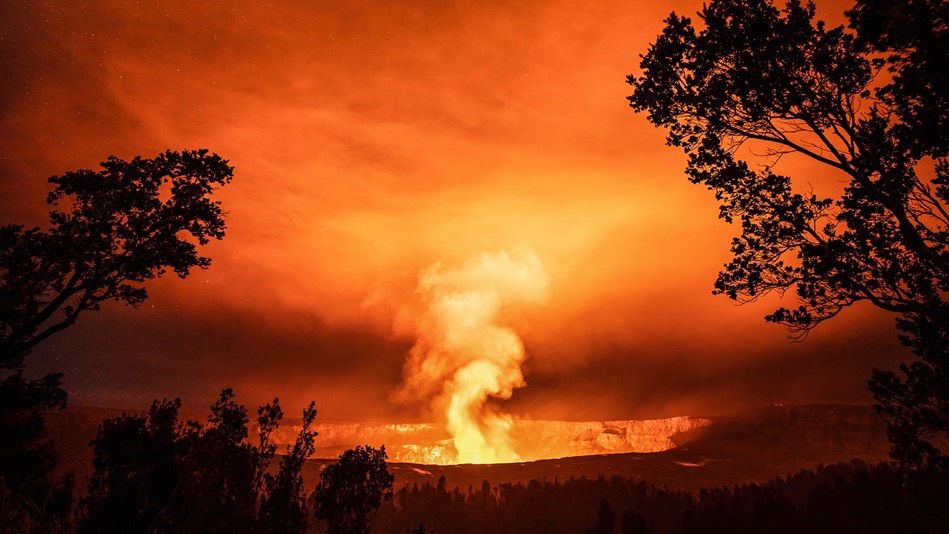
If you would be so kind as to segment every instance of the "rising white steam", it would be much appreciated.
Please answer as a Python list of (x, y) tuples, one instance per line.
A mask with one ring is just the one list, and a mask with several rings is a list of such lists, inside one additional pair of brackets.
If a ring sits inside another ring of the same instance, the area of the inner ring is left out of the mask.
[(444, 413), (448, 430), (452, 437), (458, 463), (486, 463), (518, 461), (519, 457), (511, 447), (509, 433), (513, 420), (488, 400), (510, 398), (514, 389), (526, 385), (520, 366), (526, 357), (523, 343), (515, 331), (501, 323), (503, 311), (512, 305), (543, 302), (546, 298), (549, 278), (539, 259), (530, 250), (513, 253), (502, 251), (474, 256), (453, 269), (437, 263), (421, 273), (416, 291), (422, 305), (416, 320), (417, 339), (406, 364), (404, 394), (418, 398), (431, 399), (437, 410)]

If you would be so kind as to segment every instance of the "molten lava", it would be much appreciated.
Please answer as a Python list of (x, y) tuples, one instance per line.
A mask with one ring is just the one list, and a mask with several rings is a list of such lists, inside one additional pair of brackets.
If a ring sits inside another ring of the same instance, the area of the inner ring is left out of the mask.
[(511, 446), (510, 433), (513, 422), (511, 416), (488, 404), (489, 399), (509, 399), (515, 389), (526, 385), (520, 368), (526, 356), (522, 341), (514, 330), (499, 323), (502, 309), (517, 304), (542, 302), (546, 298), (548, 277), (539, 259), (528, 250), (514, 254), (502, 251), (474, 256), (454, 269), (435, 264), (420, 275), (417, 291), (422, 306), (416, 321), (417, 339), (406, 364), (403, 397), (429, 400), (437, 412), (443, 412), (453, 451), (440, 451), (436, 455), (448, 463), (489, 463), (518, 461), (520, 457)]

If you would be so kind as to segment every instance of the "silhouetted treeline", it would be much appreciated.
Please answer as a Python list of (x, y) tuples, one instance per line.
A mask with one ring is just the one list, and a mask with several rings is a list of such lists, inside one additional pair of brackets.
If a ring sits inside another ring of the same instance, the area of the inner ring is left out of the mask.
[(438, 483), (401, 488), (391, 502), (383, 505), (374, 523), (375, 532), (496, 533), (510, 532), (673, 533), (724, 532), (946, 532), (949, 527), (949, 476), (932, 470), (906, 474), (888, 464), (871, 466), (856, 461), (802, 472), (766, 483), (702, 490), (699, 494), (661, 489), (642, 481), (621, 477), (493, 485), (486, 482), (479, 488), (449, 489), (442, 477)]
[[(79, 487), (79, 499), (74, 498), (71, 477), (55, 495), (54, 514), (42, 509), (24, 507), (22, 498), (0, 483), (0, 534), (67, 532), (92, 533), (141, 533), (218, 532), (258, 534), (291, 534), (322, 528), (332, 534), (368, 534), (372, 515), (382, 502), (391, 498), (393, 478), (387, 469), (385, 448), (359, 447), (345, 451), (336, 463), (324, 468), (319, 484), (307, 488), (301, 474), (306, 461), (314, 452), (316, 407), (312, 401), (303, 411), (303, 418), (296, 439), (281, 456), (271, 437), (284, 417), (278, 399), (257, 408), (256, 428), (251, 426), (247, 408), (236, 402), (232, 389), (225, 389), (211, 406), (207, 422), (180, 419), (181, 399), (155, 401), (146, 415), (127, 414), (104, 420), (91, 444), (94, 452), (92, 476)], [(49, 492), (49, 486), (38, 486), (39, 490)]]
[(104, 421), (94, 441), (94, 472), (78, 511), (80, 532), (161, 532), (184, 531), (273, 532), (300, 531), (305, 524), (305, 505), (300, 468), (305, 457), (312, 453), (315, 434), (311, 429), (316, 413), (312, 404), (307, 408), (297, 445), (282, 459), (275, 475), (269, 469), (277, 448), (269, 439), (283, 415), (277, 400), (258, 409), (258, 434), (252, 443), (249, 439), (247, 409), (235, 402), (232, 390), (225, 390), (214, 404), (207, 424), (179, 420), (180, 401), (155, 401), (146, 417), (128, 415)]
[(257, 434), (251, 437), (247, 409), (235, 401), (233, 390), (225, 389), (211, 408), (207, 423), (179, 420), (180, 399), (154, 402), (147, 416), (126, 415), (104, 421), (94, 441), (94, 469), (87, 492), (76, 509), (76, 530), (85, 533), (217, 532), (240, 533), (290, 533), (307, 531), (313, 515), (325, 522), (330, 533), (358, 534), (367, 531), (372, 512), (391, 496), (392, 476), (387, 470), (385, 448), (358, 447), (344, 452), (337, 463), (326, 468), (314, 490), (305, 489), (301, 471), (306, 460), (314, 451), (316, 409), (312, 402), (303, 412), (303, 421), (294, 444), (277, 460), (277, 446), (270, 439), (284, 415), (277, 399), (257, 409)]

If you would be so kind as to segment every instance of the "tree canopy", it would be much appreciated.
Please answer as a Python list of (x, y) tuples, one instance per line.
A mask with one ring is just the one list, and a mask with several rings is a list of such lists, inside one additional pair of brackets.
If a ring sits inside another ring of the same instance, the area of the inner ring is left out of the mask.
[(359, 446), (344, 452), (336, 463), (326, 467), (321, 474), (321, 479), (314, 492), (315, 510), (316, 516), (325, 521), (331, 534), (357, 534), (369, 532), (370, 514), (392, 496), (393, 477), (386, 465), (387, 454), (384, 446), (378, 449), (368, 446)]
[(170, 150), (152, 159), (137, 157), (127, 161), (112, 156), (101, 164), (101, 170), (76, 170), (48, 179), (55, 186), (46, 199), (51, 207), (48, 229), (28, 228), (16, 224), (0, 227), (0, 321), (0, 367), (7, 369), (18, 368), (26, 354), (37, 344), (74, 323), (83, 311), (98, 309), (103, 301), (113, 300), (136, 306), (148, 297), (143, 283), (170, 270), (184, 278), (194, 267), (206, 268), (211, 260), (199, 254), (197, 247), (224, 236), (225, 226), (221, 204), (210, 197), (216, 188), (231, 182), (233, 169), (226, 160), (206, 150), (175, 152)]
[[(691, 182), (709, 187), (720, 203), (720, 218), (740, 224), (740, 233), (731, 243), (732, 258), (718, 275), (714, 291), (745, 303), (772, 292), (796, 294), (797, 304), (778, 308), (766, 320), (785, 325), (798, 338), (855, 303), (864, 301), (896, 314), (900, 338), (919, 359), (901, 368), (904, 377), (876, 370), (869, 387), (887, 417), (896, 457), (909, 465), (943, 458), (928, 439), (949, 431), (949, 375), (946, 368), (949, 343), (949, 307), (944, 299), (949, 286), (949, 177), (946, 88), (947, 41), (946, 5), (938, 0), (860, 1), (849, 13), (851, 28), (830, 27), (815, 18), (815, 5), (792, 0), (779, 9), (769, 0), (712, 0), (698, 13), (698, 23), (672, 12), (664, 29), (640, 60), (641, 74), (629, 76), (631, 106), (668, 131), (667, 142), (688, 154), (686, 173)], [(791, 153), (828, 167), (846, 181), (839, 196), (819, 195), (806, 185), (806, 177), (791, 177), (775, 172), (781, 158)]]
[(155, 401), (147, 416), (128, 415), (104, 421), (94, 441), (94, 472), (80, 510), (79, 531), (84, 532), (238, 532), (289, 533), (306, 531), (306, 499), (301, 472), (306, 458), (313, 453), (316, 434), (312, 427), (317, 413), (312, 402), (304, 411), (302, 425), (295, 442), (281, 459), (277, 469), (270, 469), (277, 447), (270, 438), (284, 416), (277, 399), (257, 409), (256, 444), (249, 441), (248, 416), (246, 408), (235, 401), (233, 390), (225, 389), (211, 407), (207, 425), (194, 421), (179, 422), (180, 399)]

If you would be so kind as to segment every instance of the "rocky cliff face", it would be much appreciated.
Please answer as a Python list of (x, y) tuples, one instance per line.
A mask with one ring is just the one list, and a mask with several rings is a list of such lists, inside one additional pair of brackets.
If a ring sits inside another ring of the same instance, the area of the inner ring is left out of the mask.
[[(451, 487), (478, 486), (484, 479), (494, 484), (571, 477), (630, 476), (672, 488), (689, 490), (754, 481), (762, 482), (820, 464), (826, 465), (857, 458), (871, 463), (886, 460), (888, 447), (882, 422), (870, 406), (785, 406), (765, 408), (713, 419), (681, 417), (643, 421), (619, 421), (579, 422), (518, 420), (512, 436), (525, 461), (513, 464), (448, 465), (444, 453), (451, 452), (449, 436), (439, 424), (320, 424), (317, 453), (305, 468), (306, 488), (312, 488), (318, 480), (320, 469), (333, 461), (340, 452), (357, 444), (386, 445), (394, 462), (390, 466), (398, 486), (437, 481), (443, 475)], [(53, 412), (49, 418), (49, 430), (62, 460), (58, 473), (73, 472), (81, 488), (91, 472), (92, 450), (89, 444), (103, 418), (119, 416), (123, 411), (72, 406), (63, 412)], [(291, 423), (277, 437), (281, 443), (291, 443), (297, 433)]]
[[(870, 407), (861, 406), (776, 406), (713, 419), (684, 416), (660, 419), (571, 422), (567, 421), (516, 419), (510, 435), (514, 449), (524, 461), (606, 454), (660, 452), (674, 449), (679, 445), (710, 460), (738, 455), (749, 458), (767, 456), (767, 462), (776, 465), (781, 464), (784, 458), (799, 458), (804, 464), (848, 460), (852, 458), (887, 459), (887, 444), (882, 422)], [(319, 424), (317, 458), (333, 458), (346, 449), (359, 444), (378, 446), (385, 444), (393, 461), (426, 464), (450, 464), (454, 455), (450, 437), (440, 424)], [(298, 430), (291, 426), (284, 426), (277, 437), (279, 442), (291, 443)]]
[(676, 447), (672, 437), (677, 434), (690, 431), (708, 425), (709, 420), (682, 416), (662, 419), (644, 420), (626, 420), (595, 422), (584, 422), (520, 420), (515, 422), (512, 435), (516, 450), (527, 460), (601, 454), (636, 452), (659, 452)]
[[(401, 484), (447, 476), (452, 484), (479, 484), (484, 478), (493, 482), (526, 481), (532, 478), (612, 475), (635, 476), (678, 487), (696, 488), (752, 480), (762, 481), (806, 468), (858, 458), (871, 462), (886, 460), (888, 447), (882, 422), (870, 406), (784, 406), (771, 407), (713, 419), (686, 417), (646, 420), (576, 422), (516, 420), (511, 436), (525, 463), (505, 465), (460, 466), (448, 465), (452, 450), (449, 436), (440, 424), (320, 424), (316, 458), (333, 459), (346, 449), (359, 444), (386, 445), (392, 460), (408, 464), (392, 464)], [(123, 411), (70, 406), (66, 411), (51, 413), (48, 426), (61, 458), (60, 473), (74, 472), (82, 482), (91, 471), (92, 451), (89, 444), (103, 418), (119, 416)], [(288, 420), (276, 437), (279, 443), (291, 444), (298, 430)], [(318, 474), (318, 467), (332, 460), (314, 460), (310, 465), (310, 485)]]
[(775, 465), (783, 464), (786, 459), (795, 459), (787, 466), (797, 468), (798, 464), (809, 465), (847, 461), (853, 458), (882, 461), (888, 458), (888, 447), (883, 420), (870, 406), (772, 406), (727, 417), (717, 418), (711, 426), (697, 433), (685, 447), (712, 458), (738, 455), (758, 458)]
[[(524, 461), (575, 456), (635, 452), (659, 452), (675, 447), (672, 436), (709, 425), (709, 420), (682, 416), (664, 419), (579, 422), (517, 419), (510, 435), (514, 448)], [(453, 454), (450, 437), (440, 425), (428, 424), (393, 424), (381, 425), (348, 423), (318, 425), (318, 457), (333, 457), (343, 450), (359, 444), (378, 446), (385, 444), (393, 460), (402, 462), (436, 464), (448, 463)], [(278, 442), (291, 443), (298, 428), (285, 426), (276, 437)]]

